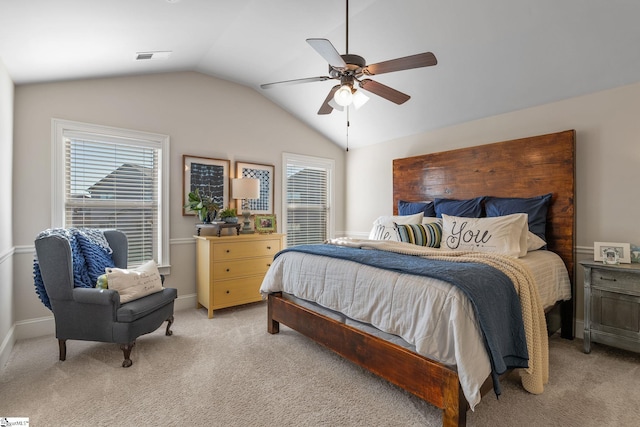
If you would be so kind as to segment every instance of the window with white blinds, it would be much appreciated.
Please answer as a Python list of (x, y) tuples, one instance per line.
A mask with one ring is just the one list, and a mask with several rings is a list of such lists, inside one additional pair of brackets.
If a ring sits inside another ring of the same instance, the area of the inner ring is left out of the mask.
[(331, 205), (331, 187), (333, 171), (333, 161), (331, 160), (285, 153), (284, 158), (285, 171), (284, 175), (285, 197), (284, 211), (286, 216), (286, 224), (287, 246), (306, 244), (320, 243), (330, 237), (332, 228)]
[(133, 267), (151, 259), (155, 260), (160, 266), (169, 264), (165, 242), (168, 238), (164, 222), (168, 219), (162, 206), (162, 200), (166, 200), (163, 176), (164, 168), (162, 162), (164, 149), (168, 152), (168, 136), (150, 134), (71, 122), (58, 123), (56, 147), (59, 151), (62, 167), (58, 168), (56, 180), (62, 185), (57, 208), (62, 216), (53, 222), (57, 226), (83, 228), (118, 229), (124, 232), (128, 239), (128, 266)]

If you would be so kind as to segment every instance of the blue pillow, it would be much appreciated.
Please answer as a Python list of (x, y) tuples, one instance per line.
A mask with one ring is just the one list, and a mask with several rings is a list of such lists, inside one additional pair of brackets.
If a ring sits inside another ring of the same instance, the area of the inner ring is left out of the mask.
[(476, 198), (464, 200), (460, 200), (437, 198), (434, 201), (434, 205), (436, 216), (437, 217), (441, 218), (443, 213), (444, 214), (451, 216), (478, 218), (482, 217), (482, 203), (485, 198), (486, 197), (482, 196)]
[(506, 198), (490, 197), (486, 198), (485, 204), (486, 216), (491, 217), (502, 216), (517, 213), (528, 213), (528, 223), (530, 231), (541, 238), (546, 242), (545, 232), (548, 207), (552, 197), (552, 193), (530, 198)]
[(423, 212), (425, 217), (435, 217), (436, 215), (433, 205), (433, 202), (411, 202), (400, 200), (398, 203), (398, 215), (411, 215)]

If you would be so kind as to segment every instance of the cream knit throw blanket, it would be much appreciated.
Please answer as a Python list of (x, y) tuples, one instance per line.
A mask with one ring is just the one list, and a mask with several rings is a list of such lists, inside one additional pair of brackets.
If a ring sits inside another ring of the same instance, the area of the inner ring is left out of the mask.
[(520, 371), (523, 388), (534, 395), (542, 393), (549, 376), (548, 339), (544, 311), (531, 273), (527, 267), (513, 258), (497, 254), (482, 252), (458, 251), (447, 251), (419, 246), (409, 243), (378, 240), (341, 238), (328, 240), (330, 244), (368, 249), (384, 250), (404, 254), (454, 262), (468, 262), (483, 263), (502, 271), (513, 283), (516, 291), (519, 296), (529, 356), (529, 367)]

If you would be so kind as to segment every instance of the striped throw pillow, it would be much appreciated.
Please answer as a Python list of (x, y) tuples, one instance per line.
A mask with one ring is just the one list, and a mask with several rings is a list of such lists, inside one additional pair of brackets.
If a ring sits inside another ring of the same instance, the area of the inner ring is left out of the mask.
[(440, 247), (442, 235), (442, 227), (437, 221), (432, 223), (424, 224), (396, 224), (396, 229), (399, 241), (427, 247), (432, 247), (436, 248)]

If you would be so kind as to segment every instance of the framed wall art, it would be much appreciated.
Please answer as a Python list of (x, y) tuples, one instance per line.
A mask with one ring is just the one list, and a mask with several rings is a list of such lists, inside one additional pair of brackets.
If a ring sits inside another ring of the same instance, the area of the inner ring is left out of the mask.
[(594, 261), (600, 261), (606, 264), (631, 263), (631, 258), (630, 243), (600, 242), (594, 242)]
[(250, 211), (252, 215), (264, 215), (273, 214), (274, 186), (274, 166), (242, 162), (236, 162), (236, 178), (255, 178), (260, 180), (260, 199), (247, 200)]
[[(183, 165), (184, 169), (183, 184), (183, 206), (188, 203), (188, 193), (198, 189), (200, 194), (207, 196), (222, 209), (229, 206), (229, 182), (230, 160), (209, 158), (187, 155), (183, 155)], [(182, 215), (195, 215), (195, 212), (189, 211), (183, 207), (182, 211)]]

